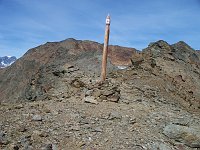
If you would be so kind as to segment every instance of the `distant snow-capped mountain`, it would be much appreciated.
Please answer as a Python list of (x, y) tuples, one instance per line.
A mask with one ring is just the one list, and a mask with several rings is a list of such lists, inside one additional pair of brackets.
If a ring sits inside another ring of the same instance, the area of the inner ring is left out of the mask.
[(5, 57), (0, 57), (0, 68), (4, 68), (11, 65), (11, 64), (15, 62), (17, 58), (14, 56), (3, 56)]

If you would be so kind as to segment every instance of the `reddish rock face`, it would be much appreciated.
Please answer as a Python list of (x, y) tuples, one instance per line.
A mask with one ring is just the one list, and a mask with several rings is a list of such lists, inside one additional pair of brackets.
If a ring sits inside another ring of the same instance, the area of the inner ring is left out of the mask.
[(109, 49), (109, 55), (108, 55), (111, 59), (111, 63), (117, 66), (128, 66), (132, 65), (131, 60), (131, 59), (136, 53), (136, 49), (133, 48), (129, 48), (117, 46), (110, 46)]

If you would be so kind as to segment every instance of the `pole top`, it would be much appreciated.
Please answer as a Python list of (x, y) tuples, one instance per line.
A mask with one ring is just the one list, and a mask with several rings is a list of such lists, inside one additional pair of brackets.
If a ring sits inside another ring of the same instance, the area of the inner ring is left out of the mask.
[(108, 14), (106, 18), (106, 25), (110, 25), (110, 15)]

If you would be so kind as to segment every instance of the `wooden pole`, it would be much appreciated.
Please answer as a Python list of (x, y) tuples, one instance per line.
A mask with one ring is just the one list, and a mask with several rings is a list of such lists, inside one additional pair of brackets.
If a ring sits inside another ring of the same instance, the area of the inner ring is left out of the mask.
[(109, 39), (110, 27), (110, 16), (108, 15), (106, 19), (106, 26), (105, 30), (104, 45), (103, 51), (102, 62), (102, 66), (101, 77), (101, 81), (105, 81), (106, 77), (107, 60), (108, 50)]

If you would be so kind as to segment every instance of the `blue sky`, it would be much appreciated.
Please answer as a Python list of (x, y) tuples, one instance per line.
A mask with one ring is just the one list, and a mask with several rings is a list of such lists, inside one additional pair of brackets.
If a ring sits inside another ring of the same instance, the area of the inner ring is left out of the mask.
[(136, 48), (140, 50), (148, 46), (149, 43), (162, 39), (172, 44), (182, 40), (195, 49), (200, 49), (200, 0), (120, 0), (0, 0), (0, 56), (9, 55), (13, 55), (20, 57), (29, 49), (45, 43), (48, 41), (60, 41), (69, 38), (74, 38), (82, 40), (91, 40), (103, 43), (104, 35), (105, 19), (109, 12), (111, 16), (111, 23), (110, 44), (132, 47)]

